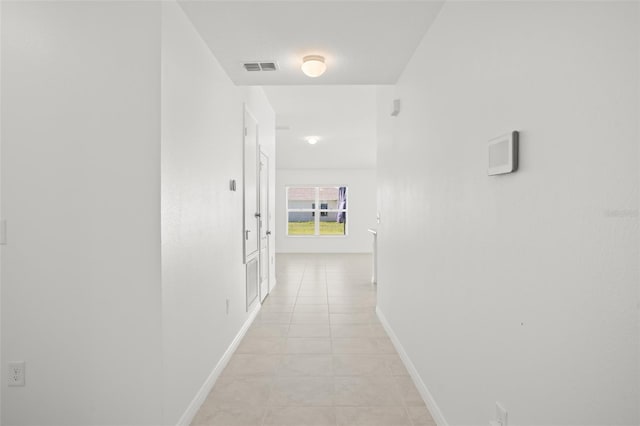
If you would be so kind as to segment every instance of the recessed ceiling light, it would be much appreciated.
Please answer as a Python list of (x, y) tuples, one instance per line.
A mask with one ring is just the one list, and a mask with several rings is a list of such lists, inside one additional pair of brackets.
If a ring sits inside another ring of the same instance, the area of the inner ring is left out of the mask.
[(315, 145), (319, 140), (320, 139), (316, 136), (310, 136), (305, 138), (308, 143), (312, 145)]
[(325, 59), (323, 56), (315, 55), (308, 55), (303, 58), (302, 71), (308, 76), (313, 78), (317, 77), (321, 75), (325, 72), (327, 67), (325, 63)]

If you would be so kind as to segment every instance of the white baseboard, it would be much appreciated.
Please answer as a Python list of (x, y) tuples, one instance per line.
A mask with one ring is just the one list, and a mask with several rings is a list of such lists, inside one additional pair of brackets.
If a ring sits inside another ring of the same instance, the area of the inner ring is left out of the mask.
[(257, 315), (261, 308), (261, 303), (256, 303), (245, 322), (230, 345), (227, 349), (210, 374), (178, 422), (177, 426), (189, 426), (193, 420), (198, 411), (213, 388), (218, 378), (226, 366)]
[(424, 383), (413, 363), (404, 349), (402, 345), (380, 309), (376, 306), (376, 313), (399, 355), (410, 375), (415, 385), (431, 414), (438, 426), (448, 426), (448, 424), (432, 395)]

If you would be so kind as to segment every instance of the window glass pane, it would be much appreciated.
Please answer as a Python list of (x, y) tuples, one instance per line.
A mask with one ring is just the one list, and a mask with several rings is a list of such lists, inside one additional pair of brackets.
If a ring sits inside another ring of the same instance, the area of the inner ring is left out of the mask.
[[(287, 187), (287, 197), (288, 203), (287, 207), (288, 235), (292, 236), (301, 235), (312, 236), (316, 235), (327, 236), (346, 236), (347, 204), (347, 187), (323, 186), (321, 187)], [(316, 234), (316, 224), (318, 228), (318, 234)]]
[[(346, 235), (346, 216), (345, 212), (327, 212), (327, 216), (320, 216), (320, 235)], [(342, 222), (338, 221), (338, 217), (340, 213), (344, 214)]]
[[(335, 187), (319, 187), (319, 200), (321, 209), (337, 209), (339, 200), (339, 188)], [(325, 216), (325, 212), (320, 215)]]
[(310, 212), (288, 212), (288, 235), (315, 235), (315, 221), (313, 216), (313, 212), (309, 211)]
[(287, 189), (288, 209), (310, 209), (315, 208), (315, 196), (316, 188), (312, 187), (291, 187)]

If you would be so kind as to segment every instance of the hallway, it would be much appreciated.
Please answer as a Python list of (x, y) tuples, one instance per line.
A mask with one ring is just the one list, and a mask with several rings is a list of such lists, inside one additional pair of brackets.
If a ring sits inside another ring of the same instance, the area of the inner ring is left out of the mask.
[[(549, 1), (441, 0), (242, 0), (0, 1), (0, 425), (21, 426), (265, 426), (435, 426), (640, 426), (640, 0)], [(374, 246), (378, 261), (377, 287), (370, 282)]]
[(376, 289), (371, 284), (371, 255), (286, 255), (280, 254), (277, 260), (278, 284), (265, 302), (260, 312), (194, 420), (192, 425), (241, 426), (273, 425), (312, 426), (358, 425), (399, 426), (435, 425), (413, 383), (375, 313)]

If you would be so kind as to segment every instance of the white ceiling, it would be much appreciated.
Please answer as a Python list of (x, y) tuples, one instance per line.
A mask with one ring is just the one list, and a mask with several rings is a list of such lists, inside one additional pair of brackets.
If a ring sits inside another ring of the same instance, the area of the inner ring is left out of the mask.
[[(289, 130), (277, 130), (276, 168), (374, 168), (376, 164), (376, 86), (270, 86), (263, 89), (277, 114), (277, 123), (278, 127), (287, 126)], [(321, 141), (314, 145), (309, 144), (304, 140), (308, 136), (319, 136)]]
[[(278, 125), (290, 128), (277, 131), (276, 168), (374, 168), (376, 164), (376, 85), (395, 83), (442, 6), (444, 0), (393, 1), (327, 0), (254, 1), (180, 0), (181, 6), (233, 82), (239, 85), (258, 85), (263, 87), (276, 113)], [(313, 79), (306, 76), (300, 70), (302, 57), (311, 54), (325, 55), (328, 70), (323, 76)], [(272, 72), (247, 72), (241, 64), (252, 61), (277, 61), (280, 70)], [(320, 136), (320, 142), (312, 146), (304, 141), (305, 136)]]
[[(376, 84), (394, 84), (423, 36), (441, 8), (443, 1), (220, 1), (184, 0), (179, 3), (232, 80), (239, 85)], [(325, 55), (328, 70), (323, 76), (313, 79), (305, 76), (300, 70), (302, 57), (311, 54)], [(273, 72), (248, 72), (241, 65), (248, 61), (277, 61), (281, 69)]]

